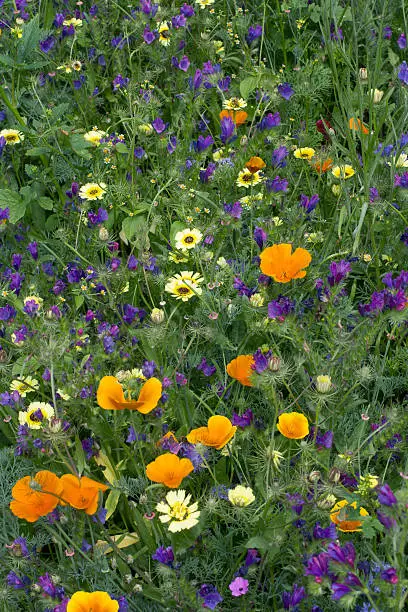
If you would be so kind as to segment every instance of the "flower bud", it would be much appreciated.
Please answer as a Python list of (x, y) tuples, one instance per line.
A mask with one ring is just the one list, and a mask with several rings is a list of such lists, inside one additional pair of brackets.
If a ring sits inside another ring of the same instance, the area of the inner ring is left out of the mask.
[(3, 363), (7, 361), (7, 352), (3, 349), (1, 349), (0, 352), (0, 363)]
[(252, 295), (249, 300), (252, 306), (257, 307), (262, 307), (264, 303), (264, 298), (258, 293), (256, 293)]
[(366, 67), (361, 67), (359, 70), (359, 78), (361, 82), (364, 82), (368, 80), (368, 72)]
[(318, 500), (317, 502), (317, 506), (321, 509), (331, 509), (334, 505), (336, 502), (336, 498), (333, 494), (329, 494), (324, 497)]
[(332, 193), (336, 196), (338, 196), (340, 193), (341, 189), (340, 185), (334, 184), (333, 183), (331, 190), (332, 188)]
[(373, 97), (373, 103), (376, 104), (380, 103), (384, 95), (384, 92), (381, 90), (375, 89), (370, 91), (370, 95), (371, 93)]
[(329, 472), (329, 481), (337, 484), (339, 482), (340, 476), (341, 475), (340, 470), (336, 467), (332, 467), (330, 471)]
[(108, 229), (102, 226), (99, 230), (99, 238), (100, 240), (105, 242), (109, 240), (109, 234)]
[(320, 375), (316, 377), (316, 388), (318, 392), (324, 394), (329, 392), (332, 386), (331, 377), (327, 375)]
[(165, 312), (161, 309), (157, 308), (153, 308), (151, 314), (151, 319), (153, 323), (157, 324), (161, 324), (164, 320), (165, 316)]
[(268, 362), (268, 369), (273, 372), (276, 372), (280, 370), (282, 363), (282, 362), (281, 358), (276, 356), (271, 356)]
[(310, 482), (317, 482), (321, 477), (321, 472), (317, 470), (313, 470), (309, 475), (308, 478)]

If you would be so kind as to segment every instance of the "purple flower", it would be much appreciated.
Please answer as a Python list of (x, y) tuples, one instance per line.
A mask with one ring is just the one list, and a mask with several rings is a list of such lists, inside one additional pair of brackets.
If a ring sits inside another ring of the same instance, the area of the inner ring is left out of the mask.
[(397, 500), (394, 494), (389, 485), (386, 483), (377, 489), (378, 495), (378, 500), (382, 506), (383, 505), (390, 507), (397, 504)]
[(247, 579), (241, 577), (237, 577), (229, 584), (229, 588), (233, 597), (239, 597), (246, 594), (248, 592), (249, 582)]
[(220, 125), (221, 129), (221, 133), (220, 137), (223, 144), (226, 144), (232, 137), (234, 133), (235, 129), (235, 124), (231, 117), (227, 116), (222, 118), (221, 121)]
[(262, 26), (258, 24), (258, 25), (249, 27), (248, 32), (246, 38), (248, 45), (249, 45), (257, 39), (262, 36), (262, 32), (263, 30)]
[(213, 375), (216, 371), (216, 367), (207, 363), (206, 359), (207, 358), (203, 357), (201, 362), (200, 363), (197, 367), (198, 370), (202, 371), (203, 374), (207, 377), (209, 377)]
[(407, 64), (404, 60), (398, 67), (398, 77), (401, 82), (405, 85), (408, 85), (408, 66)]
[(255, 293), (256, 292), (256, 288), (250, 289), (252, 288), (247, 287), (245, 283), (238, 277), (234, 277), (233, 288), (237, 290), (239, 295), (242, 296), (246, 295), (245, 296), (249, 297)]
[(136, 270), (139, 264), (139, 263), (135, 256), (133, 254), (129, 256), (127, 264), (128, 269), (134, 271), (132, 270)]
[[(404, 172), (401, 176), (399, 175), (395, 175), (394, 178), (394, 187), (408, 188), (408, 172)], [(408, 79), (408, 66), (407, 68), (407, 79)], [(407, 80), (407, 84), (408, 84), (408, 80)]]
[(216, 607), (223, 599), (219, 593), (218, 593), (217, 589), (214, 585), (208, 584), (203, 584), (197, 592), (197, 597), (203, 598), (203, 607), (209, 609), (214, 610)]
[(239, 201), (236, 202), (232, 204), (224, 204), (224, 211), (232, 217), (236, 219), (240, 219), (242, 212), (242, 207)]
[(118, 74), (113, 80), (112, 84), (113, 88), (113, 91), (117, 91), (118, 89), (125, 88), (128, 86), (130, 80), (128, 77), (124, 77), (120, 74)]
[(145, 360), (142, 366), (142, 371), (143, 375), (147, 378), (150, 378), (154, 376), (155, 371), (157, 367), (156, 363), (153, 361), (149, 361)]
[(281, 122), (281, 120), (279, 112), (274, 112), (276, 113), (269, 113), (264, 117), (262, 119), (258, 125), (258, 128), (260, 131), (269, 130), (279, 126)]
[(55, 46), (56, 40), (53, 36), (48, 36), (47, 38), (40, 41), (39, 45), (42, 52), (47, 54)]
[(281, 84), (277, 87), (279, 95), (288, 101), (289, 101), (294, 94), (295, 93), (290, 84), (286, 82), (282, 84)]
[(292, 592), (282, 592), (282, 600), (284, 609), (289, 610), (295, 608), (301, 601), (307, 597), (306, 591), (305, 591), (304, 587), (299, 587), (296, 583), (293, 586)]
[(211, 162), (211, 164), (210, 162), (205, 170), (201, 170), (199, 174), (200, 181), (205, 184), (209, 182), (210, 179), (214, 173), (216, 169), (216, 164)]
[(282, 145), (273, 151), (272, 156), (272, 165), (276, 168), (282, 168), (286, 166), (286, 161), (284, 161), (287, 156), (288, 156), (289, 152), (289, 151), (286, 147)]
[(254, 362), (252, 368), (259, 374), (266, 370), (268, 368), (269, 360), (271, 356), (271, 351), (263, 352), (259, 349), (253, 354)]
[(402, 33), (397, 40), (397, 44), (398, 46), (401, 50), (405, 49), (407, 45), (407, 41), (406, 36), (404, 33)]
[(261, 561), (261, 557), (259, 556), (258, 551), (257, 549), (248, 549), (245, 560), (245, 566), (248, 567), (258, 563)]
[(17, 313), (17, 311), (10, 305), (6, 304), (4, 307), (0, 307), (0, 321), (8, 321), (14, 319)]
[(7, 576), (7, 585), (17, 590), (24, 589), (26, 589), (31, 583), (30, 579), (26, 576), (23, 575), (21, 578), (13, 571), (11, 571)]
[(301, 194), (300, 199), (300, 205), (303, 209), (304, 207), (305, 212), (309, 214), (310, 213), (315, 209), (319, 201), (319, 195), (317, 194), (312, 195), (310, 198), (303, 194)]
[(145, 42), (145, 43), (149, 45), (153, 43), (156, 37), (156, 31), (151, 31), (148, 25), (147, 27), (147, 24), (143, 32), (143, 38)]
[(194, 16), (195, 14), (193, 6), (189, 5), (186, 3), (184, 3), (180, 8), (180, 14), (181, 14), (188, 18)]
[(267, 240), (268, 236), (264, 229), (260, 227), (256, 226), (254, 230), (254, 234), (253, 234), (255, 242), (256, 242), (260, 250), (262, 250)]
[(203, 79), (203, 75), (201, 70), (197, 69), (194, 76), (191, 81), (191, 85), (194, 91), (198, 90), (200, 87), (202, 83)]
[(268, 192), (274, 192), (272, 193), (283, 192), (287, 192), (288, 188), (288, 183), (287, 179), (283, 178), (282, 179), (278, 176), (277, 176), (273, 179), (268, 179), (266, 182), (266, 187)]
[(385, 26), (383, 29), (383, 38), (386, 39), (391, 39), (392, 35), (392, 30), (390, 26)]
[(344, 546), (342, 547), (338, 544), (332, 541), (327, 548), (327, 552), (331, 560), (335, 562), (348, 565), (354, 569), (355, 559), (356, 555), (355, 551), (354, 546), (351, 542), (346, 542)]
[(3, 209), (1, 207), (0, 210), (0, 222), (9, 219), (9, 216), (10, 212), (8, 207)]
[(174, 553), (172, 547), (170, 546), (166, 548), (163, 546), (159, 546), (156, 550), (154, 554), (152, 555), (152, 559), (158, 561), (158, 562), (168, 566), (168, 567), (172, 567), (174, 560)]
[(88, 218), (91, 224), (94, 225), (98, 225), (108, 220), (108, 213), (105, 209), (101, 208), (99, 208), (97, 213), (90, 211), (88, 213)]
[(47, 572), (46, 574), (38, 578), (37, 583), (41, 588), (45, 594), (54, 599), (61, 599), (65, 596), (64, 588), (56, 585), (54, 583), (51, 576)]
[(398, 578), (397, 573), (395, 568), (391, 567), (389, 568), (384, 570), (380, 575), (381, 579), (382, 579), (392, 584), (397, 584), (398, 582)]
[(290, 313), (294, 312), (295, 306), (295, 302), (291, 300), (287, 297), (281, 295), (278, 299), (268, 303), (268, 317), (272, 319), (277, 319), (282, 320)]
[(331, 585), (332, 591), (332, 600), (337, 601), (341, 599), (343, 597), (347, 595), (352, 592), (351, 588), (344, 584), (340, 583), (334, 583)]
[(329, 430), (323, 433), (317, 433), (315, 441), (316, 447), (320, 449), (324, 448), (329, 449), (332, 447), (333, 441), (333, 431)]
[(21, 275), (17, 272), (16, 272), (12, 274), (11, 273), (10, 278), (9, 288), (11, 291), (15, 291), (16, 295), (19, 295), (25, 276)]
[(232, 417), (232, 424), (239, 427), (244, 428), (250, 426), (253, 421), (254, 416), (252, 410), (248, 408), (242, 415), (238, 415), (237, 413), (233, 412)]
[(319, 583), (321, 582), (322, 578), (328, 576), (329, 572), (329, 557), (327, 553), (323, 552), (317, 555), (314, 555), (308, 559), (307, 564), (305, 571), (305, 575), (311, 575), (315, 577), (315, 581)]
[(184, 72), (188, 72), (187, 71), (190, 65), (190, 61), (188, 57), (189, 56), (184, 55), (178, 64), (178, 68)]
[(214, 138), (210, 135), (204, 136), (200, 134), (196, 142), (193, 142), (193, 145), (196, 152), (201, 152), (203, 151), (209, 147), (214, 143)]
[(316, 539), (329, 539), (333, 540), (337, 538), (337, 533), (336, 528), (334, 523), (331, 523), (329, 527), (325, 528), (321, 527), (319, 522), (316, 522), (313, 531), (313, 537)]
[(331, 287), (342, 282), (342, 281), (348, 274), (351, 270), (351, 264), (342, 259), (340, 262), (332, 262), (329, 267), (330, 273), (327, 278), (328, 282)]
[(21, 254), (17, 253), (12, 255), (12, 265), (15, 270), (18, 271), (21, 265), (22, 259), (23, 256)]
[(157, 133), (160, 134), (164, 132), (167, 128), (169, 124), (165, 124), (163, 120), (159, 117), (157, 117), (157, 118), (153, 120), (151, 124)]

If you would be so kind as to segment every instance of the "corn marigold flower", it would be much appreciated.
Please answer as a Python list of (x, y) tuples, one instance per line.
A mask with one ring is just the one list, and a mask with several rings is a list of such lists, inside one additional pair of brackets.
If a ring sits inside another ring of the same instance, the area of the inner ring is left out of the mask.
[(154, 482), (161, 483), (170, 488), (178, 488), (184, 478), (190, 474), (194, 469), (193, 463), (187, 458), (180, 459), (177, 455), (170, 453), (166, 453), (158, 457), (146, 466), (146, 474), (148, 478)]
[(26, 411), (20, 411), (18, 414), (18, 418), (20, 425), (27, 425), (31, 429), (41, 429), (44, 420), (47, 421), (53, 417), (55, 413), (54, 408), (50, 404), (42, 402), (32, 402)]
[(101, 139), (105, 136), (105, 132), (102, 131), (94, 128), (94, 129), (88, 132), (87, 132), (83, 135), (85, 140), (91, 143), (96, 146), (99, 146), (101, 142)]
[[(338, 529), (343, 532), (354, 532), (361, 531), (362, 522), (358, 520), (349, 520), (345, 509), (348, 505), (355, 510), (357, 509), (357, 502), (355, 501), (350, 504), (347, 500), (339, 500), (334, 506), (331, 511), (330, 516), (330, 520), (337, 525)], [(362, 507), (360, 507), (359, 512), (360, 516), (364, 517), (370, 514)]]
[(53, 511), (59, 503), (63, 488), (61, 481), (54, 473), (47, 470), (43, 470), (36, 473), (34, 477), (26, 476), (17, 481), (12, 490), (12, 495), (13, 499), (10, 503), (10, 509), (13, 514), (19, 518), (22, 518), (29, 522), (34, 522)]
[(245, 507), (251, 504), (255, 500), (255, 496), (252, 489), (249, 487), (245, 487), (241, 485), (237, 485), (234, 489), (229, 489), (228, 494), (228, 498), (231, 503), (235, 506), (241, 507)]
[(294, 152), (294, 157), (298, 159), (304, 159), (309, 160), (313, 158), (316, 152), (315, 149), (308, 147), (304, 147), (302, 148), (297, 148)]
[(106, 192), (106, 184), (102, 183), (99, 184), (95, 183), (88, 183), (80, 187), (79, 194), (79, 198), (87, 200), (94, 200), (98, 199), (99, 200), (103, 199), (104, 195)]
[(332, 174), (337, 178), (346, 180), (354, 176), (355, 172), (355, 171), (351, 165), (345, 164), (347, 165), (336, 166), (332, 168)]
[(27, 394), (38, 390), (39, 386), (38, 381), (30, 376), (28, 376), (21, 380), (13, 380), (10, 386), (10, 391), (17, 391), (22, 398), (26, 397)]
[(182, 489), (168, 492), (164, 501), (160, 502), (156, 505), (156, 510), (161, 513), (159, 520), (163, 523), (168, 523), (168, 529), (171, 533), (175, 533), (192, 528), (197, 525), (200, 514), (197, 501), (190, 505), (191, 498), (190, 494), (186, 495), (186, 491)]
[(245, 164), (245, 167), (253, 174), (263, 169), (266, 165), (266, 164), (262, 158), (255, 156), (251, 157), (249, 161)]
[(107, 592), (100, 591), (90, 592), (78, 591), (73, 594), (67, 604), (66, 612), (119, 612), (119, 602), (111, 598)]
[(108, 486), (93, 480), (85, 476), (80, 477), (70, 474), (65, 474), (60, 479), (63, 489), (60, 503), (64, 506), (68, 504), (72, 507), (79, 510), (85, 510), (86, 514), (91, 515), (95, 514), (98, 508), (99, 495), (99, 491), (103, 492), (107, 490)]
[(183, 271), (167, 280), (165, 287), (165, 291), (172, 294), (176, 299), (180, 299), (184, 302), (187, 301), (195, 295), (201, 295), (203, 290), (199, 286), (204, 280), (199, 274), (191, 271)]
[(137, 400), (126, 400), (122, 386), (115, 376), (105, 376), (100, 381), (97, 392), (97, 403), (101, 408), (109, 410), (118, 410), (125, 409), (136, 410), (143, 414), (149, 414), (157, 405), (162, 393), (162, 383), (155, 377), (149, 378), (142, 387)]
[(255, 185), (259, 184), (263, 179), (262, 175), (258, 171), (252, 172), (246, 168), (240, 171), (236, 182), (237, 186), (248, 188)]
[(247, 103), (244, 99), (236, 97), (233, 97), (228, 100), (226, 98), (223, 103), (223, 108), (229, 110), (239, 110), (247, 107)]
[(220, 450), (234, 437), (237, 427), (232, 425), (231, 421), (227, 417), (219, 415), (215, 415), (209, 418), (207, 426), (194, 429), (187, 435), (188, 442), (195, 444), (200, 443), (206, 446)]
[(304, 439), (309, 433), (309, 426), (307, 418), (304, 414), (296, 412), (292, 412), (290, 413), (284, 413), (280, 415), (278, 419), (277, 428), (282, 435), (289, 439)]
[(4, 137), (7, 146), (8, 145), (14, 145), (19, 143), (23, 141), (24, 140), (24, 136), (19, 130), (13, 129), (4, 129), (0, 131), (0, 138)]
[(245, 355), (240, 355), (234, 359), (227, 365), (226, 370), (229, 376), (239, 381), (242, 385), (247, 386), (253, 386), (250, 378), (254, 371), (253, 366), (255, 362), (252, 354), (247, 354)]
[(170, 30), (169, 26), (167, 22), (163, 22), (161, 23), (160, 23), (158, 28), (159, 36), (159, 42), (164, 46), (168, 46), (170, 43)]
[(292, 244), (280, 243), (267, 248), (260, 253), (260, 268), (263, 273), (271, 277), (277, 282), (286, 283), (293, 279), (304, 278), (306, 275), (306, 271), (302, 269), (308, 267), (312, 259), (310, 253), (306, 250), (302, 248), (298, 248), (292, 253)]
[(69, 18), (64, 20), (62, 24), (64, 26), (69, 26), (71, 25), (75, 27), (81, 27), (82, 25), (82, 20), (78, 18), (76, 18), (72, 17), (74, 18)]
[(187, 229), (180, 231), (175, 234), (175, 248), (184, 251), (194, 248), (202, 239), (203, 235), (198, 229), (192, 228), (194, 229)]

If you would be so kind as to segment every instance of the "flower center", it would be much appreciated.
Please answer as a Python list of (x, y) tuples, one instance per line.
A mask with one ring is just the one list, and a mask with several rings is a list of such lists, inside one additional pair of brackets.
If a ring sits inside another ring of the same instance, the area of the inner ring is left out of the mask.
[(176, 502), (172, 507), (170, 515), (177, 520), (181, 521), (188, 517), (189, 513), (189, 509), (186, 505), (181, 502)]
[(194, 242), (194, 238), (192, 236), (188, 236), (184, 238), (184, 242), (188, 244), (190, 244)]
[(188, 287), (184, 286), (177, 288), (177, 293), (181, 295), (186, 295), (190, 293), (191, 291)]
[(96, 195), (99, 191), (99, 189), (97, 188), (93, 188), (89, 190), (89, 195)]

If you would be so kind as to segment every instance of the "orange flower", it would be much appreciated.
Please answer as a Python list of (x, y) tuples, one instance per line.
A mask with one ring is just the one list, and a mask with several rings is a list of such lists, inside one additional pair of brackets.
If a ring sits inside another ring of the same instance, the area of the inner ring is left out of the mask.
[(39, 472), (32, 478), (29, 476), (24, 477), (17, 481), (12, 490), (13, 499), (10, 503), (10, 508), (13, 514), (30, 522), (35, 522), (39, 518), (53, 511), (60, 501), (60, 497), (63, 489), (60, 479), (52, 472), (45, 470)]
[(247, 354), (245, 355), (241, 355), (234, 359), (228, 364), (226, 369), (229, 376), (239, 381), (242, 385), (247, 386), (253, 386), (250, 377), (253, 372), (252, 366), (255, 362), (252, 354)]
[(309, 427), (307, 418), (302, 413), (294, 412), (289, 413), (284, 413), (279, 416), (277, 426), (280, 433), (287, 438), (292, 439), (302, 439), (309, 434)]
[(241, 110), (237, 111), (229, 110), (222, 110), (219, 115), (220, 119), (222, 119), (225, 117), (230, 117), (233, 121), (237, 127), (244, 124), (245, 123), (248, 116), (246, 112)]
[(80, 478), (70, 474), (66, 474), (61, 477), (61, 482), (63, 486), (62, 500), (61, 504), (65, 505), (69, 504), (73, 508), (81, 510), (85, 510), (88, 515), (93, 515), (97, 511), (99, 498), (99, 491), (106, 491), (109, 487), (84, 476)]
[(245, 166), (249, 171), (252, 174), (264, 168), (266, 165), (262, 158), (255, 156), (251, 157), (249, 161), (245, 164)]
[(157, 405), (162, 393), (162, 383), (155, 377), (148, 379), (141, 389), (138, 400), (126, 400), (122, 386), (115, 376), (105, 376), (100, 381), (97, 392), (97, 402), (100, 407), (104, 409), (110, 409), (115, 410), (126, 409), (137, 410), (143, 414), (147, 414), (153, 410)]
[[(358, 520), (348, 520), (347, 512), (342, 509), (349, 505), (352, 509), (357, 509), (357, 505), (356, 500), (350, 504), (346, 500), (342, 500), (337, 502), (331, 511), (330, 520), (337, 525), (339, 530), (343, 532), (352, 532), (361, 531), (362, 522)], [(360, 516), (368, 516), (368, 513), (364, 508), (360, 507), (359, 512)]]
[(225, 416), (216, 415), (209, 418), (207, 427), (202, 427), (192, 430), (187, 436), (187, 441), (193, 444), (200, 443), (206, 446), (212, 447), (218, 450), (222, 448), (232, 439), (235, 434), (237, 427), (232, 425), (231, 421)]
[(329, 158), (328, 159), (320, 161), (314, 164), (315, 169), (318, 173), (322, 174), (328, 171), (333, 165), (333, 159)]
[(274, 245), (265, 249), (260, 253), (260, 268), (263, 273), (271, 277), (277, 282), (286, 283), (293, 279), (302, 278), (306, 276), (306, 272), (303, 268), (308, 267), (312, 259), (310, 253), (306, 250), (302, 248), (298, 248), (292, 253), (292, 244), (283, 243)]
[(166, 453), (159, 456), (152, 462), (146, 466), (146, 474), (148, 478), (154, 482), (162, 483), (170, 488), (178, 488), (184, 478), (190, 474), (193, 471), (194, 467), (190, 459), (184, 458), (180, 459), (177, 455), (170, 453)]
[(349, 128), (353, 131), (357, 131), (357, 132), (361, 131), (364, 134), (369, 134), (369, 130), (359, 118), (355, 119), (357, 118), (352, 117), (349, 121)]
[(119, 608), (119, 604), (118, 601), (112, 599), (107, 592), (99, 591), (91, 593), (80, 591), (75, 592), (67, 604), (67, 612), (118, 612)]

